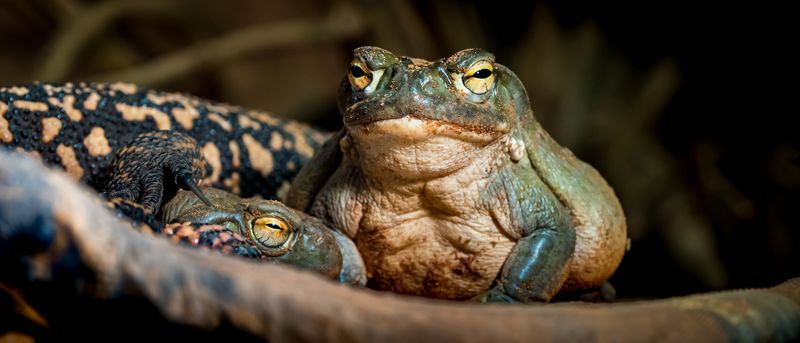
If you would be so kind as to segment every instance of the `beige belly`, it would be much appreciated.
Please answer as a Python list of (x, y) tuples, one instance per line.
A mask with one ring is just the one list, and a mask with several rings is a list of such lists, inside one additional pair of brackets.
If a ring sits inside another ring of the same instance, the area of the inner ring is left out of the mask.
[(356, 243), (366, 265), (370, 286), (377, 289), (392, 291), (398, 293), (448, 299), (465, 299), (481, 294), (491, 287), (510, 251), (515, 243), (499, 231), (488, 217), (476, 218), (469, 225), (457, 224), (446, 219), (433, 219), (425, 217), (394, 224), (382, 222), (380, 218), (365, 218), (355, 238)]

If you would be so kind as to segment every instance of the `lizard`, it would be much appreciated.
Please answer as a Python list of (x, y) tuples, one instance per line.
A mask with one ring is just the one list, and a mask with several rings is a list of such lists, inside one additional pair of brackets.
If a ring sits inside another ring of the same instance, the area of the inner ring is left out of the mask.
[(280, 119), (268, 113), (215, 102), (183, 94), (157, 91), (125, 83), (80, 83), (59, 84), (39, 83), (0, 87), (0, 145), (36, 155), (48, 164), (62, 167), (75, 180), (82, 182), (99, 191), (109, 182), (114, 155), (123, 147), (141, 134), (159, 131), (174, 131), (183, 133), (195, 140), (210, 170), (203, 183), (226, 190), (243, 197), (258, 196), (268, 199), (274, 199), (288, 188), (289, 182), (327, 137), (328, 133), (295, 121)]

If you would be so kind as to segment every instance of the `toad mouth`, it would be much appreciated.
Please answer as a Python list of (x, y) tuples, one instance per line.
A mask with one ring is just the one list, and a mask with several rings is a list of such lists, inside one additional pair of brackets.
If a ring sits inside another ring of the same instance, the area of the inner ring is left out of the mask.
[(367, 123), (355, 124), (354, 125), (346, 124), (347, 130), (358, 135), (382, 135), (399, 137), (417, 141), (427, 139), (433, 137), (446, 137), (476, 143), (487, 143), (496, 139), (504, 133), (490, 128), (466, 126), (442, 120), (427, 118), (412, 114), (401, 117), (395, 118), (381, 119)]

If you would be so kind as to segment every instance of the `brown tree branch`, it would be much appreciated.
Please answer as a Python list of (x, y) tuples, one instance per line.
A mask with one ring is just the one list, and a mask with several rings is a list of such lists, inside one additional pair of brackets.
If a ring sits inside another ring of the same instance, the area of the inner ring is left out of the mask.
[(261, 264), (170, 244), (165, 240), (135, 232), (130, 224), (113, 217), (97, 198), (70, 181), (62, 172), (46, 171), (42, 165), (23, 155), (0, 152), (0, 274), (0, 283), (15, 290), (46, 318), (51, 327), (100, 340), (128, 340), (172, 337), (189, 332), (206, 339), (226, 337), (230, 339), (259, 338), (270, 341), (349, 342), (433, 342), (452, 341), (467, 342), (590, 341), (613, 340), (623, 342), (680, 341), (789, 341), (800, 338), (800, 277), (770, 289), (736, 291), (643, 302), (597, 305), (574, 303), (547, 305), (485, 305), (431, 300), (353, 288), (283, 265)]

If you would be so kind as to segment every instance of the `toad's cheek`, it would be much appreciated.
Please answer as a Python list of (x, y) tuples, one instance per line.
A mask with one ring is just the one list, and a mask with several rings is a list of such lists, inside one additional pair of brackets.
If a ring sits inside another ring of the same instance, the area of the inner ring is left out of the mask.
[(311, 270), (335, 279), (339, 278), (345, 264), (343, 250), (340, 246), (341, 244), (332, 230), (326, 227), (321, 228), (313, 225), (301, 225), (295, 233), (294, 231), (294, 236), (286, 253), (280, 256), (276, 256), (275, 259), (281, 262), (302, 268)]

